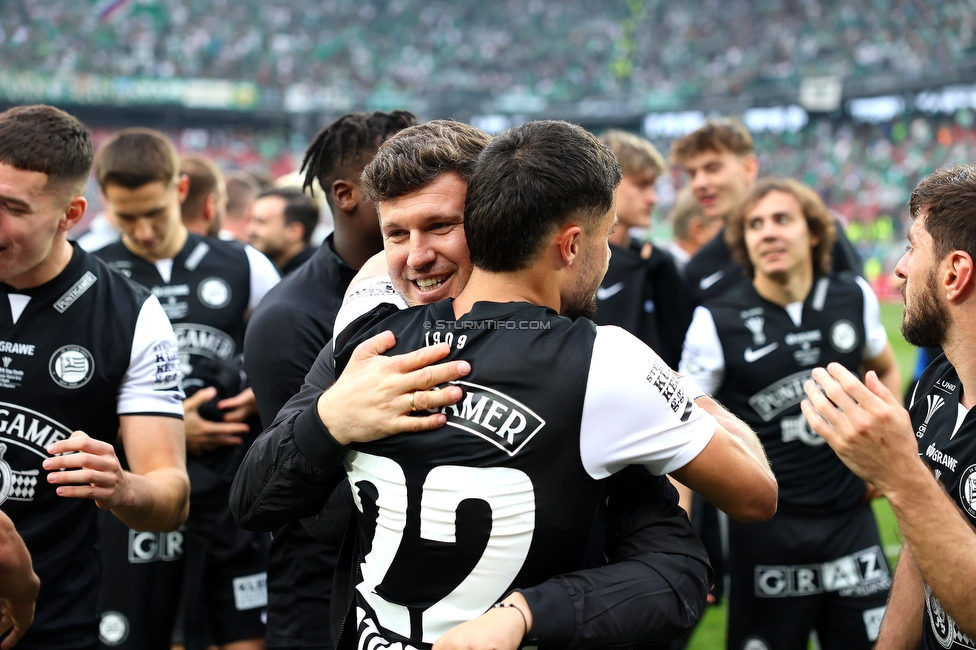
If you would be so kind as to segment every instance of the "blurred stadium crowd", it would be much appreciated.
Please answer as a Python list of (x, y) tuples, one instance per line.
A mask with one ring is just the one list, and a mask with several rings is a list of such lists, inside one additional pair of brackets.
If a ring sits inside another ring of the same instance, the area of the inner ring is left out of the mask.
[[(330, 0), (306, 4), (283, 0), (91, 0), (56, 2), (0, 2), (0, 77), (26, 73), (46, 92), (52, 79), (91, 79), (73, 88), (82, 93), (98, 79), (203, 80), (250, 84), (238, 109), (256, 109), (274, 94), (278, 113), (304, 110), (289, 107), (289, 94), (308, 110), (343, 112), (354, 107), (418, 109), (402, 100), (451, 96), (474, 107), (486, 97), (521, 96), (564, 107), (650, 94), (685, 107), (695, 106), (695, 98), (747, 96), (763, 87), (797, 87), (803, 79), (823, 75), (849, 81), (884, 75), (902, 77), (907, 85), (976, 63), (974, 1), (873, 0), (857, 7), (837, 0), (690, 0), (686, 2), (615, 0), (594, 4), (580, 1), (506, 0), (499, 2), (458, 2), (444, 0)], [(976, 99), (938, 114), (907, 106), (900, 114), (866, 122), (845, 113), (812, 113), (798, 129), (754, 133), (762, 170), (797, 178), (816, 189), (828, 205), (852, 223), (850, 235), (868, 259), (887, 259), (892, 240), (900, 238), (909, 189), (938, 167), (976, 159)], [(282, 123), (186, 128), (172, 120), (157, 126), (173, 139), (182, 153), (209, 156), (227, 171), (244, 170), (275, 179), (297, 168), (308, 137)], [(661, 215), (668, 210), (683, 179), (677, 171), (659, 182)], [(647, 133), (661, 151), (668, 151), (672, 137)], [(97, 125), (93, 133), (96, 145), (112, 131)], [(16, 87), (18, 80), (4, 77), (4, 89)]]
[(310, 83), (353, 96), (365, 96), (379, 89), (402, 90), (421, 95), (433, 93), (496, 93), (519, 88), (554, 101), (607, 97), (635, 88), (675, 92), (679, 97), (747, 91), (753, 85), (825, 74), (860, 77), (885, 72), (911, 77), (929, 76), (976, 57), (972, 44), (976, 26), (976, 13), (967, 1), (873, 0), (860, 8), (841, 0), (691, 0), (679, 3), (631, 0), (546, 2), (542, 0), (463, 3), (446, 0), (328, 0), (301, 4), (276, 0), (161, 0), (152, 2), (83, 0), (78, 2), (10, 2), (0, 5), (0, 55), (9, 67), (53, 73), (68, 72), (123, 76), (216, 78), (254, 81), (262, 86), (282, 88), (296, 82)]

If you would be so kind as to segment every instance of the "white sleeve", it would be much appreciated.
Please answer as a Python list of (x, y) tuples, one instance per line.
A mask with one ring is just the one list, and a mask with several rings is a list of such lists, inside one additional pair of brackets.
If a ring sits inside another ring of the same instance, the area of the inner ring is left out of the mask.
[(679, 366), (679, 372), (692, 378), (706, 394), (712, 395), (721, 387), (725, 373), (724, 353), (711, 312), (703, 307), (697, 307), (693, 314), (693, 319), (686, 334)]
[(888, 341), (887, 333), (881, 321), (879, 301), (868, 283), (858, 275), (856, 280), (861, 289), (864, 296), (864, 306), (863, 315), (866, 340), (862, 357), (864, 361), (877, 358), (886, 348)]
[(280, 276), (270, 259), (249, 245), (244, 245), (250, 268), (250, 296), (246, 314), (250, 315), (270, 289), (274, 287), (280, 280)]
[(680, 468), (695, 458), (712, 438), (717, 426), (714, 418), (688, 399), (673, 372), (656, 353), (631, 334), (617, 327), (597, 327), (584, 401), (580, 437), (580, 450), (584, 468), (595, 479), (604, 478), (628, 465), (641, 464), (656, 475), (662, 475)]
[(129, 366), (121, 384), (118, 397), (117, 410), (118, 415), (152, 414), (167, 415), (183, 418), (182, 402), (184, 395), (180, 385), (180, 365), (176, 338), (169, 320), (155, 296), (150, 296), (141, 307), (134, 331)]
[(338, 336), (349, 324), (381, 304), (385, 303), (394, 305), (399, 309), (407, 309), (406, 303), (396, 292), (391, 280), (388, 276), (376, 276), (364, 280), (355, 285), (352, 290), (345, 298), (337, 314), (333, 330), (334, 336)]

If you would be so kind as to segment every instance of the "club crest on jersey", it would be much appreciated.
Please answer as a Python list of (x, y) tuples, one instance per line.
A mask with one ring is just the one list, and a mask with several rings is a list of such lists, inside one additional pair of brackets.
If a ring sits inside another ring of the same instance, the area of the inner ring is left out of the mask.
[(925, 418), (916, 433), (917, 438), (922, 438), (932, 417), (945, 404), (945, 400), (940, 396), (933, 394), (926, 395), (927, 410)]
[(7, 445), (0, 442), (0, 506), (9, 499), (15, 501), (32, 501), (35, 493), (35, 488), (38, 480), (39, 470), (16, 471), (12, 469), (9, 463), (3, 458), (7, 450)]
[(832, 325), (829, 334), (829, 339), (831, 344), (838, 352), (847, 353), (855, 349), (858, 343), (858, 335), (855, 326), (849, 320), (839, 320)]
[(452, 381), (451, 384), (460, 386), (464, 392), (464, 398), (456, 404), (442, 407), (438, 410), (447, 416), (446, 425), (466, 431), (480, 437), (501, 449), (511, 456), (519, 452), (532, 437), (545, 426), (545, 421), (525, 405), (498, 391), (487, 387), (464, 381)]
[(959, 484), (959, 500), (965, 510), (971, 518), (976, 518), (976, 465), (971, 465), (962, 473)]
[(200, 282), (197, 289), (197, 295), (201, 302), (206, 306), (215, 309), (219, 309), (227, 306), (230, 302), (232, 295), (231, 287), (226, 281), (221, 278), (215, 277), (209, 277)]
[(50, 359), (49, 366), (50, 375), (57, 384), (66, 389), (74, 389), (79, 388), (87, 384), (94, 374), (94, 359), (90, 352), (82, 346), (76, 345), (66, 345), (55, 351)]
[(114, 647), (120, 645), (126, 640), (129, 634), (129, 622), (125, 615), (117, 611), (111, 610), (102, 613), (99, 627), (99, 639), (105, 646)]

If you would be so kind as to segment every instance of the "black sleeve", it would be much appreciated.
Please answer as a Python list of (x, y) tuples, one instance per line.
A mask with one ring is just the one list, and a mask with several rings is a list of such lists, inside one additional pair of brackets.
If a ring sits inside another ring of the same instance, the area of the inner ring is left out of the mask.
[(239, 525), (248, 530), (270, 531), (292, 521), (318, 514), (335, 487), (345, 476), (340, 462), (346, 449), (334, 439), (319, 419), (315, 405), (322, 392), (335, 382), (332, 345), (328, 344), (321, 352), (313, 364), (299, 393), (291, 398), (280, 411), (273, 424), (256, 439), (249, 449), (233, 481), (230, 496), (231, 509)]
[(844, 232), (843, 224), (838, 220), (835, 219), (837, 238), (832, 248), (832, 271), (836, 272), (847, 271), (863, 277), (863, 263), (859, 254)]
[(653, 477), (642, 467), (629, 467), (608, 479), (608, 526), (605, 549), (609, 565), (555, 577), (533, 588), (521, 590), (533, 613), (533, 629), (527, 644), (538, 643), (539, 647), (592, 648), (636, 647), (664, 644), (681, 637), (695, 627), (703, 612), (712, 577), (705, 550), (692, 530), (686, 514), (677, 504), (677, 495), (663, 477)]
[(655, 350), (670, 367), (677, 368), (683, 347), (686, 332), (691, 323), (694, 306), (672, 255), (658, 246), (654, 246), (648, 262), (648, 278), (656, 303), (654, 314), (659, 340), (659, 349)]
[[(244, 361), (249, 380), (255, 395), (262, 425), (266, 429), (271, 426), (276, 416), (289, 399), (300, 391), (307, 373), (315, 361), (317, 352), (328, 342), (330, 336), (303, 311), (288, 309), (283, 304), (276, 303), (259, 307), (248, 324), (244, 342)], [(281, 336), (281, 332), (288, 332), (288, 336)]]

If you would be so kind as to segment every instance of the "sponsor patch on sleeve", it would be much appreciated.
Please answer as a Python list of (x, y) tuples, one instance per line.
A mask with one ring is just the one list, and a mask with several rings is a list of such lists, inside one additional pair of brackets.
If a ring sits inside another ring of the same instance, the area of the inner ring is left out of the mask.
[(174, 341), (162, 340), (153, 345), (152, 352), (155, 357), (155, 369), (153, 389), (157, 391), (180, 389), (180, 369), (178, 349)]
[(645, 380), (659, 391), (670, 407), (680, 418), (682, 422), (688, 421), (692, 410), (692, 402), (687, 399), (683, 389), (679, 384), (677, 379), (669, 367), (661, 362), (655, 362)]

